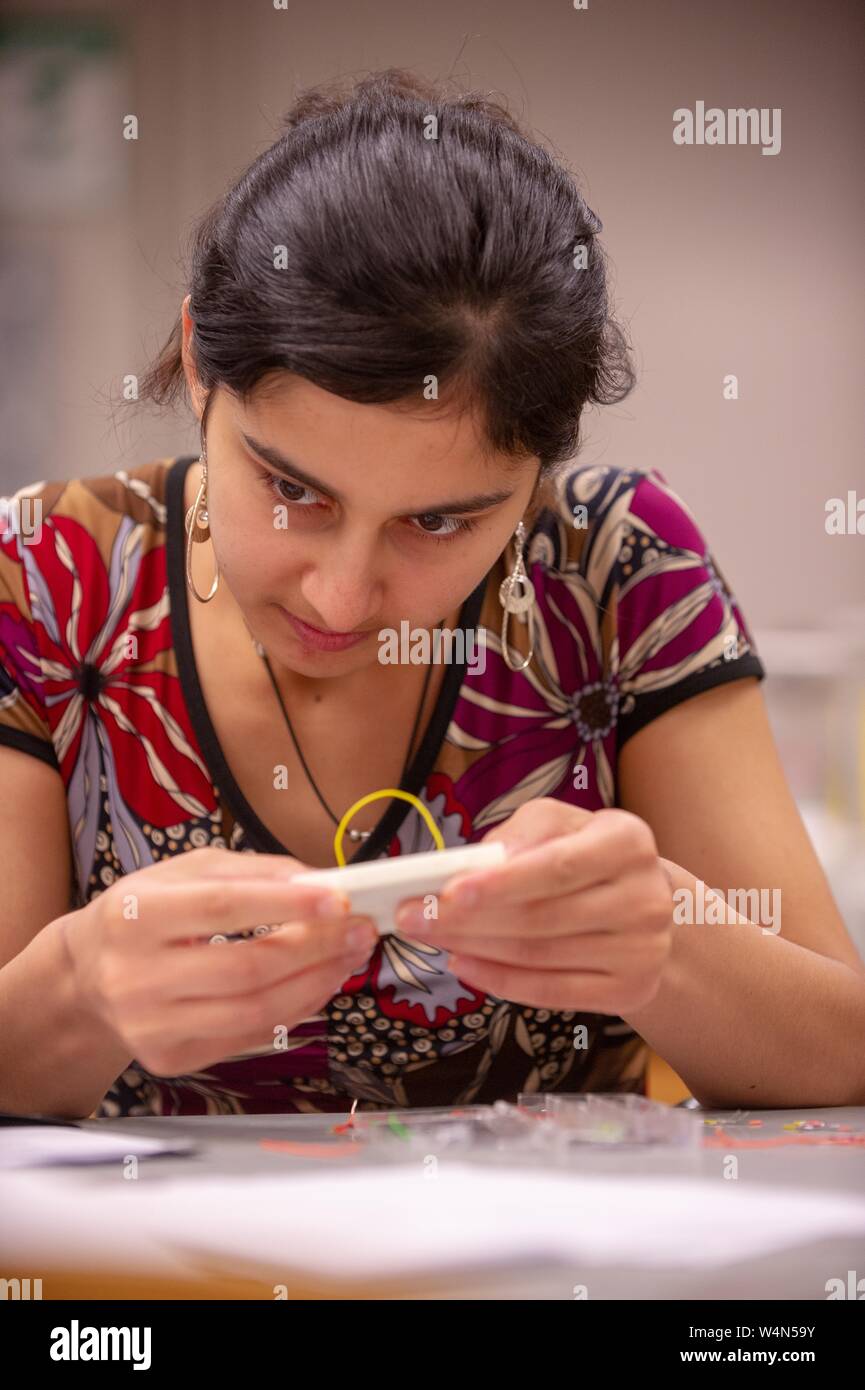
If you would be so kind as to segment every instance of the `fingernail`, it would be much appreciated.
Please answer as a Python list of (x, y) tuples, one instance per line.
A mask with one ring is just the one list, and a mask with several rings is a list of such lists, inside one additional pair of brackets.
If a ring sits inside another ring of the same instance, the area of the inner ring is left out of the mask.
[(349, 910), (349, 900), (345, 894), (334, 892), (319, 900), (315, 907), (315, 915), (324, 918), (329, 918), (345, 916)]
[(367, 924), (354, 926), (347, 932), (345, 940), (349, 950), (362, 949), (371, 951), (378, 940), (378, 935), (374, 928)]

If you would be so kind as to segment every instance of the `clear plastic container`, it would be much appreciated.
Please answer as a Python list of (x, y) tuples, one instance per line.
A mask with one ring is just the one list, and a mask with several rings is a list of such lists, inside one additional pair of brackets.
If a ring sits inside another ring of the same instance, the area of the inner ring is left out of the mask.
[(548, 1097), (550, 1104), (545, 1114), (552, 1122), (548, 1127), (555, 1143), (566, 1149), (574, 1145), (609, 1147), (659, 1145), (681, 1148), (698, 1148), (703, 1136), (702, 1117), (698, 1114), (632, 1093), (588, 1093), (576, 1095), (553, 1094)]
[(487, 1106), (417, 1111), (365, 1112), (355, 1115), (354, 1136), (372, 1155), (404, 1160), (437, 1157), (446, 1151), (463, 1157), (498, 1155), (516, 1158), (546, 1158), (554, 1165), (579, 1145), (598, 1148), (660, 1146), (697, 1150), (704, 1134), (701, 1115), (630, 1093), (555, 1094), (521, 1093), (516, 1105), (501, 1100)]
[(552, 1093), (540, 1092), (523, 1092), (518, 1094), (517, 1101), (517, 1106), (523, 1113), (539, 1115), (547, 1115), (552, 1112), (552, 1101), (556, 1098)]
[(355, 1137), (373, 1152), (399, 1158), (438, 1155), (445, 1151), (466, 1154), (504, 1149), (513, 1152), (536, 1147), (537, 1119), (520, 1112), (518, 1108), (503, 1101), (490, 1105), (432, 1109), (420, 1111), (363, 1112), (356, 1114), (354, 1124)]

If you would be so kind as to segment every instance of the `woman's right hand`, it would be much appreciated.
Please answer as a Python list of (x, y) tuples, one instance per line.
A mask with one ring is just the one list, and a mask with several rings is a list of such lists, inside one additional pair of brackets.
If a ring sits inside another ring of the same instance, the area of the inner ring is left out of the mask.
[[(114, 1031), (133, 1059), (154, 1075), (175, 1076), (194, 1071), (252, 1048), (261, 1047), (319, 1011), (349, 977), (367, 962), (378, 939), (371, 918), (348, 916), (348, 899), (331, 889), (294, 886), (294, 876), (310, 867), (288, 857), (205, 848), (186, 852), (122, 877), (83, 907), (59, 919), (81, 1001)], [(281, 924), (279, 931), (240, 942), (210, 945), (210, 935), (236, 933), (260, 924)]]

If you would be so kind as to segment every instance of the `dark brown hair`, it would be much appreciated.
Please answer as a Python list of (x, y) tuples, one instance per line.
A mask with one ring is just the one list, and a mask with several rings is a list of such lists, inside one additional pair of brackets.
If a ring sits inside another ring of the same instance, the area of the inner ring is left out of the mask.
[[(446, 87), (397, 68), (366, 76), (347, 91), (322, 86), (302, 92), (282, 120), (283, 132), (218, 200), (195, 230), (189, 286), (193, 357), (207, 397), (202, 435), (214, 387), (226, 387), (244, 401), (278, 383), (275, 373), (292, 372), (325, 390), (358, 403), (399, 403), (434, 410), (423, 394), (427, 378), (438, 378), (438, 406), (479, 409), (489, 449), (520, 459), (538, 456), (543, 477), (577, 453), (581, 412), (587, 403), (617, 404), (633, 389), (635, 378), (624, 333), (610, 316), (604, 255), (596, 239), (602, 226), (562, 164), (525, 134), (504, 107), (475, 93), (448, 94)], [(179, 318), (161, 353), (139, 383), (140, 399), (171, 406), (184, 390)], [(576, 246), (586, 247), (587, 268), (573, 265)], [(426, 138), (432, 116), (437, 120), (437, 138)]]

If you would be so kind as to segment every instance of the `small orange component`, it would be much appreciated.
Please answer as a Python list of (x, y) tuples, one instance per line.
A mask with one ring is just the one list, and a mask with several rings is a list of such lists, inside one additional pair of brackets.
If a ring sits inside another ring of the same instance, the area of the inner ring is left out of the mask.
[(311, 1142), (301, 1142), (282, 1140), (269, 1140), (265, 1139), (259, 1141), (259, 1146), (267, 1150), (291, 1154), (295, 1156), (332, 1159), (350, 1156), (357, 1156), (360, 1152), (359, 1148), (347, 1145), (336, 1145)]

